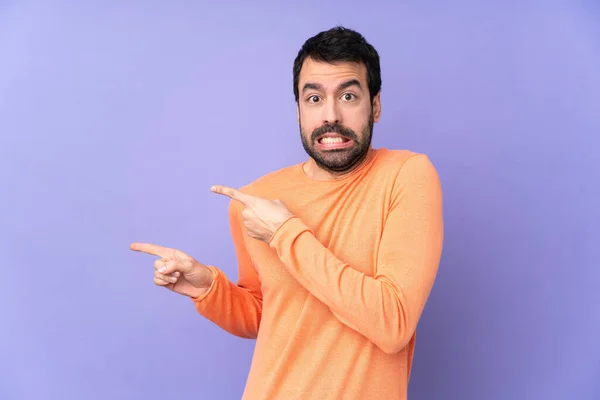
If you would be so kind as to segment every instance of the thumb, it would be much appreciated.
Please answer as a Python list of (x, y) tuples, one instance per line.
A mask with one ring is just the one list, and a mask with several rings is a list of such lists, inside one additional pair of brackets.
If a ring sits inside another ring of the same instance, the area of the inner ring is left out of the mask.
[(170, 274), (177, 271), (184, 273), (190, 272), (193, 268), (193, 263), (189, 260), (169, 260), (166, 264), (159, 268), (158, 271), (163, 274)]

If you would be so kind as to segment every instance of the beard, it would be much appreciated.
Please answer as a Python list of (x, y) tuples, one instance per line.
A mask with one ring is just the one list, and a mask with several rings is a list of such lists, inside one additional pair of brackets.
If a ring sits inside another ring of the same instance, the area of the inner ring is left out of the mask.
[[(300, 125), (301, 140), (305, 151), (316, 163), (319, 167), (330, 172), (338, 173), (345, 172), (351, 169), (361, 161), (367, 154), (371, 145), (374, 121), (373, 116), (372, 110), (368, 121), (363, 128), (360, 136), (356, 134), (353, 130), (338, 124), (331, 125), (327, 124), (315, 129), (309, 137)], [(340, 149), (320, 150), (316, 147), (317, 141), (322, 135), (328, 133), (337, 133), (354, 142), (351, 147)]]

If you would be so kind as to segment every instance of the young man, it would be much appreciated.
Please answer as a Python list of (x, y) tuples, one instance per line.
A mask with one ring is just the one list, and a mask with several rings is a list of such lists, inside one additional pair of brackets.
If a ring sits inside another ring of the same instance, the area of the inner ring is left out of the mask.
[(130, 248), (160, 257), (155, 263), (154, 283), (190, 297), (199, 313), (232, 334), (246, 338), (257, 338), (256, 347), (243, 399), (405, 399), (415, 345), (416, 327), (436, 277), (443, 241), (442, 192), (437, 173), (427, 156), (404, 150), (372, 149), (371, 144), (373, 125), (381, 115), (379, 55), (358, 32), (342, 28), (334, 28), (311, 37), (301, 49), (294, 63), (294, 86), (302, 143), (310, 158), (306, 162), (273, 172), (238, 190), (219, 186), (211, 188), (213, 192), (230, 197), (229, 220), (239, 266), (238, 282), (233, 284), (217, 267), (204, 265), (183, 252), (150, 244), (134, 243)]

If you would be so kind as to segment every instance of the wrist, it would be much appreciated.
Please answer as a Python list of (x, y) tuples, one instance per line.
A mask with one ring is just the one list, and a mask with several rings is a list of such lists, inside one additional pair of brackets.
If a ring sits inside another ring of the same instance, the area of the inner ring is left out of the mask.
[(212, 287), (214, 283), (216, 276), (216, 272), (212, 268), (207, 266), (203, 266), (201, 270), (203, 275), (199, 285), (192, 285), (193, 287), (189, 294), (190, 297), (194, 298), (198, 298), (206, 294)]
[(203, 295), (207, 292), (210, 287), (209, 285), (208, 287), (196, 288), (194, 287), (188, 294), (189, 297), (196, 299)]

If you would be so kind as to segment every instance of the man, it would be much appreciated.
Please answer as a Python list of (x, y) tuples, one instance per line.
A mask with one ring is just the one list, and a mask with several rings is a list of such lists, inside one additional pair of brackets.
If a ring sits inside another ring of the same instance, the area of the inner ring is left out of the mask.
[(134, 243), (130, 248), (161, 257), (155, 261), (154, 283), (190, 297), (199, 313), (235, 336), (258, 339), (243, 399), (405, 399), (415, 345), (415, 330), (436, 276), (443, 243), (442, 194), (437, 173), (427, 156), (404, 150), (372, 149), (371, 144), (373, 124), (379, 120), (381, 112), (379, 55), (358, 32), (342, 28), (334, 28), (311, 37), (300, 50), (294, 64), (294, 88), (302, 143), (310, 158), (305, 162), (273, 172), (238, 190), (220, 186), (210, 188), (213, 192), (230, 197), (229, 220), (239, 266), (237, 283), (231, 282), (218, 267), (204, 265), (183, 252), (150, 244)]

